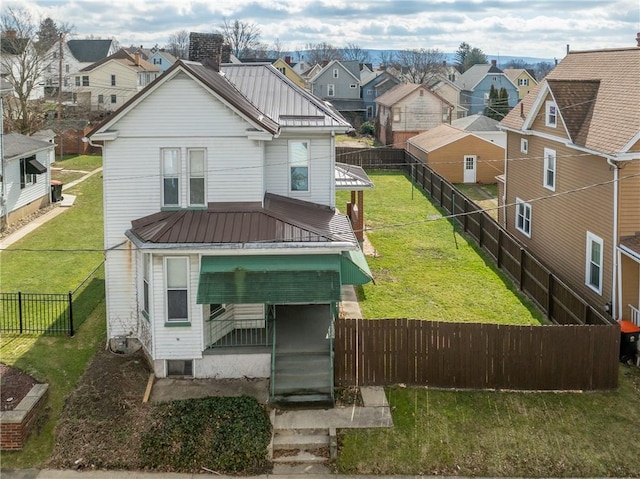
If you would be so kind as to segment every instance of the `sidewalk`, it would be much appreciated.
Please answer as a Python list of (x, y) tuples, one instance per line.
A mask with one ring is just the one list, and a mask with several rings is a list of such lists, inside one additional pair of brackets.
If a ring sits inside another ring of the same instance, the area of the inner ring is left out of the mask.
[[(9, 235), (0, 241), (0, 251), (8, 247), (26, 236), (40, 226), (66, 211), (68, 207), (73, 205), (76, 197), (73, 195), (65, 194), (63, 200), (58, 205), (50, 211), (38, 217), (13, 233)], [(84, 181), (94, 175), (102, 171), (102, 167), (99, 167), (80, 178), (63, 186), (62, 190), (64, 191), (69, 189)]]

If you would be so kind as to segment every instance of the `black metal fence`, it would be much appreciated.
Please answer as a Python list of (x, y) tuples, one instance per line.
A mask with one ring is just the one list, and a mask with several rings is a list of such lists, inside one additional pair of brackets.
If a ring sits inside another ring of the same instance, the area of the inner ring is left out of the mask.
[(65, 293), (48, 293), (6, 292), (0, 293), (0, 332), (7, 334), (19, 334), (74, 335), (76, 329), (104, 297), (104, 281), (98, 272), (102, 271), (103, 261), (72, 291)]
[(74, 335), (73, 314), (73, 292), (63, 293), (28, 293), (18, 292), (16, 293), (0, 293), (0, 330), (4, 333), (13, 333), (22, 334), (26, 333), (63, 334)]

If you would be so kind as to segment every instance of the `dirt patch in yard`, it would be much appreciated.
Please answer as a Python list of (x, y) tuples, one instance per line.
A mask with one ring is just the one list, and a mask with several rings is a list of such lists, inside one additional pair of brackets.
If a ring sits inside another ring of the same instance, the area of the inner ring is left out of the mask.
[(14, 409), (29, 392), (34, 385), (38, 384), (38, 381), (20, 370), (2, 363), (0, 363), (0, 411), (9, 411)]
[(152, 407), (147, 403), (142, 402), (150, 371), (141, 351), (130, 355), (118, 355), (106, 350), (101, 350), (94, 357), (79, 382), (78, 386), (68, 398), (56, 429), (54, 450), (47, 467), (65, 469), (102, 468), (138, 469), (142, 466), (139, 454), (142, 434), (148, 425)]

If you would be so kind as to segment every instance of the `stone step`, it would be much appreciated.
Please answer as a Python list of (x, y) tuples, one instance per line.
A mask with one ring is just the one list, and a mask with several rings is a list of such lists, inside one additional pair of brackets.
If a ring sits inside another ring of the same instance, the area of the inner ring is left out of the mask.
[(277, 463), (273, 465), (272, 475), (290, 475), (307, 474), (328, 476), (331, 472), (328, 463)]
[(325, 430), (324, 434), (309, 434), (303, 435), (301, 434), (281, 435), (277, 430), (273, 439), (273, 451), (286, 450), (302, 450), (309, 451), (324, 448), (328, 448), (330, 444), (329, 432)]
[(286, 455), (280, 455), (273, 458), (273, 463), (277, 464), (290, 463), (294, 463), (317, 464), (321, 464), (325, 463), (329, 461), (328, 455), (315, 454), (307, 451), (300, 451), (296, 454)]
[(330, 392), (302, 393), (295, 393), (287, 395), (280, 395), (276, 394), (273, 399), (272, 403), (280, 405), (299, 408), (302, 407), (312, 407), (316, 408), (323, 407), (333, 407), (333, 399)]

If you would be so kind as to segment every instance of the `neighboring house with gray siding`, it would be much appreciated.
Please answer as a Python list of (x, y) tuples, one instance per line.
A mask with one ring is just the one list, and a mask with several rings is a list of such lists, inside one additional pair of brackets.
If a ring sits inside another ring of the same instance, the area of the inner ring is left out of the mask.
[(343, 61), (333, 60), (326, 65), (309, 81), (311, 92), (318, 97), (331, 103), (353, 126), (357, 127), (364, 119), (366, 111), (364, 103), (361, 98), (360, 89), (360, 79), (361, 64), (357, 61)]
[(486, 115), (489, 102), (489, 96), (492, 85), (498, 92), (501, 88), (505, 88), (508, 94), (508, 105), (511, 110), (519, 101), (519, 92), (517, 86), (505, 75), (503, 71), (496, 66), (496, 62), (494, 59), (491, 64), (476, 64), (471, 67), (455, 80), (455, 84), (460, 90), (460, 105), (467, 110), (469, 115), (481, 113)]

